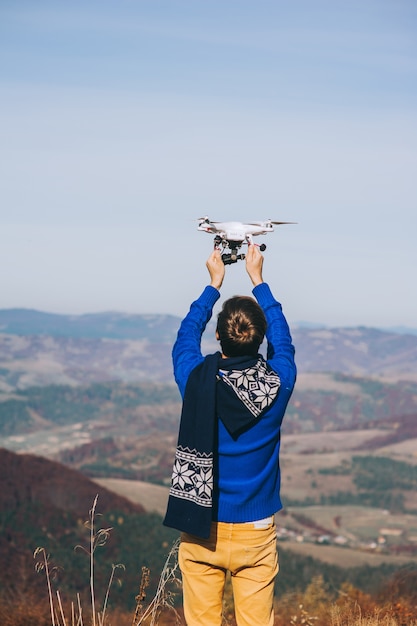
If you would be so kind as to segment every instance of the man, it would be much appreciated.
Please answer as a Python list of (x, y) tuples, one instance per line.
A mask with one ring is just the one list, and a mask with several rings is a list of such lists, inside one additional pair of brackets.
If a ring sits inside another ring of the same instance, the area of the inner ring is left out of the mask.
[[(220, 626), (222, 618), (222, 602), (226, 572), (230, 570), (237, 626), (273, 626), (273, 606), (274, 583), (278, 568), (274, 514), (281, 508), (279, 456), (281, 423), (295, 383), (296, 369), (290, 332), (279, 303), (274, 298), (268, 285), (263, 282), (263, 257), (257, 245), (248, 246), (246, 268), (253, 285), (254, 298), (239, 296), (226, 300), (218, 317), (216, 335), (222, 351), (204, 358), (201, 352), (201, 337), (220, 293), (226, 269), (216, 248), (206, 262), (211, 281), (191, 307), (181, 325), (173, 351), (174, 374), (183, 399), (180, 429), (165, 524), (181, 531), (179, 562), (183, 580), (184, 610), (188, 626)], [(266, 332), (268, 345), (266, 361), (258, 352)]]

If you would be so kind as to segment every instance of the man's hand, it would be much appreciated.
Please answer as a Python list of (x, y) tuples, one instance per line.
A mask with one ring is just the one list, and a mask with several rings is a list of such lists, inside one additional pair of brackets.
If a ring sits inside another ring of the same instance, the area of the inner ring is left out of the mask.
[(257, 245), (253, 244), (248, 245), (248, 249), (246, 257), (246, 269), (252, 282), (255, 287), (263, 282), (262, 272), (264, 258)]
[(219, 290), (223, 282), (224, 277), (225, 273), (225, 267), (223, 261), (221, 257), (221, 253), (219, 249), (215, 248), (208, 259), (206, 263), (207, 268), (209, 272), (211, 280), (211, 286)]

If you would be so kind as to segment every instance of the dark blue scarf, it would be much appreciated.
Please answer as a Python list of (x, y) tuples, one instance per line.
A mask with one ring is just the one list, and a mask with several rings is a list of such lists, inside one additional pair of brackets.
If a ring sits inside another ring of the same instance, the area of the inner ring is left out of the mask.
[(213, 499), (217, 445), (215, 445), (216, 415), (220, 418), (233, 438), (237, 439), (240, 434), (255, 424), (277, 398), (280, 386), (279, 376), (269, 367), (261, 354), (254, 357), (236, 357), (223, 359), (219, 352), (206, 357), (191, 373), (188, 379), (185, 391), (168, 505), (164, 525), (201, 537), (206, 538), (210, 535), (210, 528), (213, 517)]

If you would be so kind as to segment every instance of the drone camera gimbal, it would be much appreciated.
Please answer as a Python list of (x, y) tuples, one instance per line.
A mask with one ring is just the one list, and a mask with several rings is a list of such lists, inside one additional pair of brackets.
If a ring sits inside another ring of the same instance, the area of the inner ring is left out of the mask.
[[(221, 256), (224, 265), (227, 265), (235, 263), (239, 260), (244, 260), (246, 256), (244, 253), (237, 254), (242, 244), (242, 241), (232, 241), (223, 239), (217, 234), (214, 239), (214, 247), (217, 248), (223, 245), (223, 251), (226, 247), (230, 249), (230, 252), (223, 252)], [(266, 248), (266, 244), (262, 244), (258, 248), (263, 252)]]
[(239, 260), (244, 260), (245, 258), (245, 254), (234, 254), (234, 250), (230, 253), (223, 253), (221, 257), (224, 264), (225, 265), (227, 265), (235, 263)]

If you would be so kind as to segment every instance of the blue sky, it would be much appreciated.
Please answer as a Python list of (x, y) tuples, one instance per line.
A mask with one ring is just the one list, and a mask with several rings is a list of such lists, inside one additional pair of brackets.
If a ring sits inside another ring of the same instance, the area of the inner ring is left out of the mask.
[[(183, 315), (208, 280), (205, 262), (212, 249), (212, 238), (197, 231), (195, 219), (205, 214), (216, 220), (258, 220), (268, 218), (298, 222), (265, 237), (265, 276), (293, 324), (301, 320), (330, 325), (417, 326), (417, 291), (415, 287), (417, 215), (417, 4), (412, 0), (315, 0), (273, 1), (134, 0), (2, 1), (0, 11), (0, 308), (23, 307), (63, 313), (79, 313), (110, 310)], [(251, 292), (243, 263), (228, 267), (222, 295)]]

